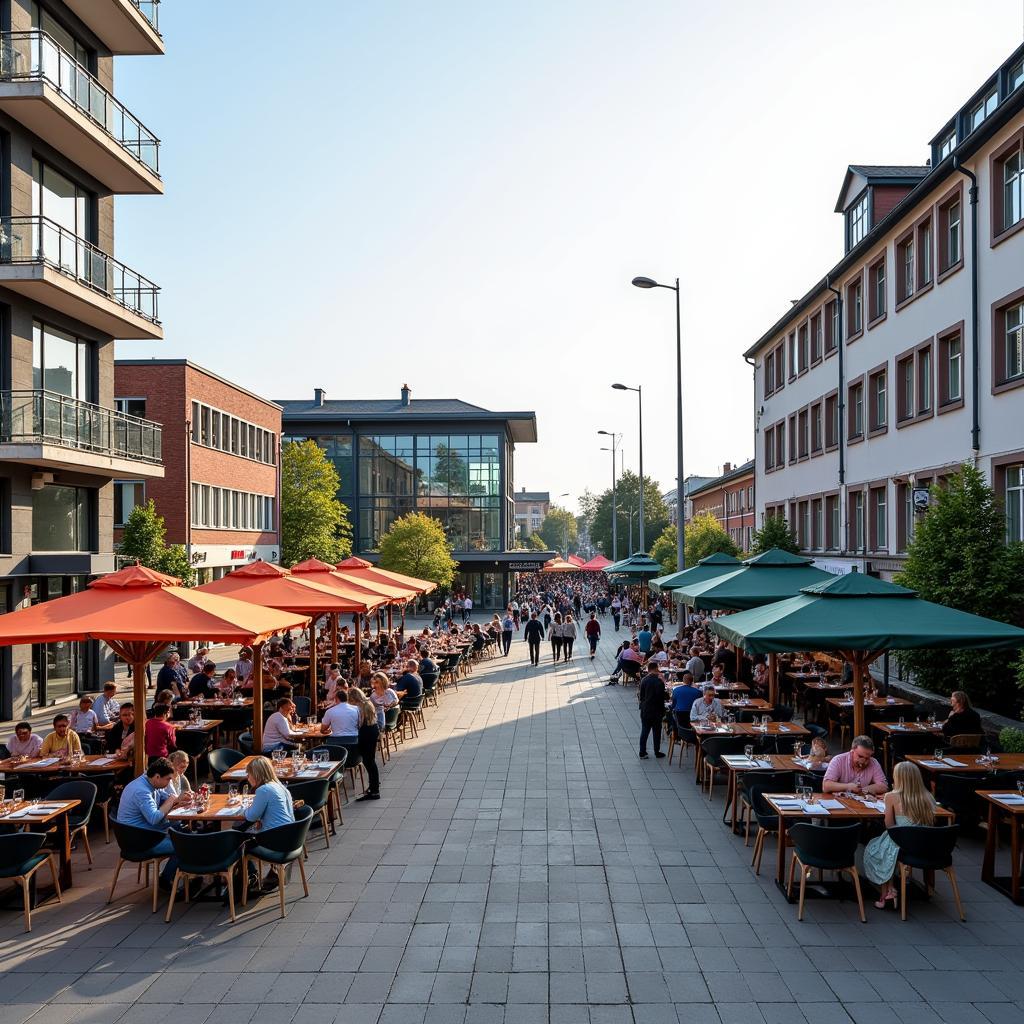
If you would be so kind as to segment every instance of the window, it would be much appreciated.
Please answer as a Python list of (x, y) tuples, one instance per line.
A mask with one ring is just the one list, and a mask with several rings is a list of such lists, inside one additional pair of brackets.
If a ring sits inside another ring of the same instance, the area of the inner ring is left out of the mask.
[(938, 349), (939, 357), (939, 397), (940, 409), (952, 405), (961, 405), (963, 398), (963, 373), (962, 336), (959, 330), (939, 338)]
[(930, 216), (917, 226), (917, 257), (919, 272), (919, 290), (924, 288), (931, 284), (932, 278), (932, 225)]
[(747, 489), (747, 506), (748, 510), (754, 510), (754, 489), (753, 485), (749, 485)]
[(839, 412), (838, 393), (834, 392), (826, 397), (824, 401), (824, 417), (825, 447), (830, 450), (838, 446), (839, 440)]
[(863, 491), (850, 492), (849, 499), (849, 519), (848, 523), (849, 537), (849, 549), (856, 552), (863, 550), (865, 545), (865, 496)]
[(861, 333), (863, 326), (863, 286), (862, 281), (859, 277), (847, 286), (847, 340), (849, 341)]
[(92, 515), (94, 492), (79, 487), (55, 485), (49, 485), (32, 492), (32, 551), (92, 551)]
[(813, 365), (821, 360), (823, 355), (823, 337), (822, 314), (820, 311), (812, 317), (810, 327), (810, 344), (811, 346), (810, 357), (811, 364)]
[(990, 93), (970, 109), (968, 116), (968, 132), (976, 130), (983, 122), (996, 108), (998, 101), (998, 92), (994, 88)]
[(811, 450), (812, 454), (818, 454), (822, 451), (823, 441), (822, 402), (820, 401), (813, 404), (810, 411)]
[(87, 402), (95, 401), (95, 385), (93, 368), (94, 350), (92, 343), (38, 321), (33, 321), (33, 389), (46, 391)]
[(852, 249), (864, 238), (869, 229), (869, 195), (866, 191), (860, 198), (849, 210), (847, 214), (848, 230), (848, 239), (847, 250)]
[(1005, 364), (1005, 379), (1010, 380), (1024, 374), (1024, 304), (1018, 304), (1006, 310), (1004, 324)]
[(915, 250), (913, 235), (909, 234), (896, 244), (897, 288), (897, 303), (904, 302), (914, 295), (916, 287)]
[(962, 264), (962, 187), (958, 186), (950, 196), (941, 201), (938, 207), (938, 266), (940, 278)]
[(191, 438), (192, 442), (197, 444), (201, 443), (201, 434), (200, 423), (201, 419), (200, 404), (194, 401), (191, 404)]
[(114, 527), (123, 527), (134, 508), (145, 504), (145, 483), (141, 481), (114, 481)]
[(870, 374), (869, 379), (870, 408), (869, 413), (869, 430), (871, 434), (883, 432), (887, 427), (887, 374), (885, 368), (880, 368)]
[(95, 243), (93, 209), (95, 196), (46, 162), (34, 157), (32, 163), (32, 216), (45, 218), (49, 223), (44, 231), (33, 225), (32, 249), (49, 262), (88, 280), (101, 284), (106, 272), (106, 267), (91, 268), (78, 265), (77, 245), (68, 244), (67, 233)]
[(922, 416), (930, 414), (932, 410), (933, 402), (932, 398), (933, 394), (932, 350), (930, 344), (917, 350), (917, 392), (918, 398), (917, 415)]
[(887, 535), (887, 501), (886, 486), (871, 489), (869, 493), (871, 517), (870, 541), (872, 550), (878, 551), (887, 549), (888, 542)]
[(1024, 385), (1024, 289), (1020, 289), (993, 306), (993, 392), (996, 393)]
[(840, 302), (834, 299), (825, 306), (826, 315), (825, 322), (825, 354), (836, 351), (840, 339), (841, 329)]
[(797, 462), (798, 452), (797, 419), (797, 414), (794, 414), (789, 417), (788, 425), (789, 435), (789, 463)]
[(957, 135), (955, 127), (941, 139), (938, 144), (938, 157), (940, 161), (951, 153), (956, 146), (957, 142)]
[(810, 536), (810, 517), (809, 502), (805, 500), (798, 503), (797, 528), (797, 535), (798, 543), (801, 549), (805, 549), (809, 548), (811, 543)]
[(767, 398), (773, 393), (775, 385), (775, 371), (774, 352), (771, 352), (766, 355), (763, 366), (764, 384), (764, 397)]
[(204, 484), (192, 483), (191, 522), (193, 527), (242, 531), (269, 531), (275, 528), (274, 510), (276, 501), (272, 496), (252, 494)]
[(799, 458), (802, 459), (809, 457), (809, 414), (807, 408), (798, 413), (798, 429), (799, 433), (798, 454)]
[(1024, 160), (1022, 160), (1021, 140), (1019, 136), (992, 159), (994, 209), (993, 214), (993, 235), (997, 237), (1015, 228), (1021, 223), (1024, 216)]
[(916, 414), (915, 398), (916, 382), (916, 371), (914, 354), (898, 359), (896, 380), (897, 392), (897, 421), (901, 422), (913, 419)]
[(1024, 59), (1009, 69), (1007, 80), (1007, 93), (1013, 92), (1024, 83)]
[(776, 424), (775, 433), (775, 441), (776, 445), (775, 460), (775, 464), (776, 468), (781, 468), (785, 462), (785, 426), (784, 421), (780, 421)]
[(775, 467), (775, 432), (774, 427), (767, 427), (764, 432), (764, 455), (766, 472), (772, 471)]
[(825, 546), (827, 550), (839, 550), (840, 524), (839, 496), (834, 494), (825, 497)]
[(145, 418), (146, 414), (146, 398), (115, 398), (115, 409), (119, 412), (140, 418)]
[(899, 483), (897, 487), (896, 495), (897, 507), (897, 552), (902, 553), (906, 552), (913, 535), (914, 518), (913, 499), (913, 489), (909, 483)]
[(784, 361), (784, 346), (781, 341), (776, 347), (775, 352), (775, 371), (776, 375), (775, 384), (775, 390), (781, 389), (784, 385), (785, 372)]
[(788, 349), (789, 379), (794, 379), (798, 371), (796, 332), (789, 333), (788, 340)]
[(885, 254), (883, 253), (880, 259), (871, 266), (869, 270), (870, 299), (869, 324), (876, 322), (885, 317), (887, 308), (886, 303), (886, 267)]
[(1024, 463), (1006, 467), (1005, 472), (1004, 504), (1007, 518), (1007, 542), (1017, 542), (1024, 541)]
[(849, 386), (848, 399), (848, 436), (851, 442), (862, 439), (864, 434), (864, 385), (862, 379)]
[(798, 335), (798, 356), (799, 360), (798, 371), (800, 374), (808, 369), (810, 360), (809, 351), (809, 328), (806, 323), (800, 327)]
[(276, 436), (273, 431), (268, 431), (199, 402), (192, 401), (192, 426), (191, 435), (193, 443), (213, 448), (270, 465), (276, 465)]
[(822, 499), (818, 498), (811, 501), (811, 526), (810, 547), (814, 550), (822, 550), (823, 546), (823, 528), (824, 524), (823, 515), (823, 504)]

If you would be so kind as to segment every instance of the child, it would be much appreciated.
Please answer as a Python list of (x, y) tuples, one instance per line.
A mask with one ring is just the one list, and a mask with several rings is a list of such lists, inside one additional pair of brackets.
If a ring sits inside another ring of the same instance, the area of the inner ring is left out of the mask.
[(814, 767), (821, 767), (829, 762), (830, 757), (826, 740), (820, 736), (815, 736), (811, 743), (808, 759)]
[(83, 696), (80, 700), (79, 709), (70, 713), (69, 720), (71, 730), (80, 736), (94, 731), (98, 724), (98, 717), (92, 709), (93, 701), (89, 696)]

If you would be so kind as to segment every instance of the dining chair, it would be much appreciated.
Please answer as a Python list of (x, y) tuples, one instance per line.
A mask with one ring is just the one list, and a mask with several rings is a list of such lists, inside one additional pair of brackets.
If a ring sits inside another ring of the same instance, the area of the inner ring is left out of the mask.
[(850, 876), (856, 893), (861, 922), (866, 923), (863, 899), (855, 858), (862, 834), (862, 827), (860, 823), (844, 826), (823, 827), (807, 822), (798, 822), (788, 827), (787, 838), (793, 849), (787, 880), (787, 896), (791, 898), (795, 870), (799, 865), (800, 873), (798, 920), (803, 920), (807, 880), (813, 870), (834, 872)]
[(184, 901), (189, 902), (189, 888), (191, 879), (213, 876), (223, 879), (227, 890), (230, 920), (233, 924), (236, 920), (234, 894), (234, 882), (235, 868), (239, 866), (243, 853), (243, 845), (248, 837), (247, 833), (234, 829), (212, 832), (197, 833), (180, 831), (172, 828), (169, 834), (178, 863), (173, 881), (165, 919), (166, 924), (170, 922), (176, 898), (178, 882), (184, 880)]
[(765, 792), (781, 793), (794, 791), (794, 774), (793, 770), (758, 769), (738, 773), (736, 783), (736, 796), (741, 818), (744, 823), (744, 847), (749, 846), (751, 824), (753, 815), (751, 797), (751, 791), (756, 787)]
[(18, 832), (8, 835), (0, 835), (0, 879), (9, 880), (21, 886), (26, 933), (32, 931), (32, 896), (30, 884), (35, 874), (43, 865), (47, 865), (51, 875), (57, 901), (62, 902), (61, 893), (56, 864), (52, 852), (42, 850), (46, 837), (46, 833)]
[(310, 896), (304, 868), (305, 845), (314, 810), (308, 803), (295, 810), (295, 822), (258, 832), (255, 843), (246, 847), (243, 854), (242, 876), (243, 880), (242, 901), (244, 906), (248, 901), (250, 860), (273, 865), (277, 877), (281, 919), (286, 916), (286, 901), (285, 894), (287, 866), (297, 862), (305, 897)]
[(709, 802), (712, 798), (716, 773), (724, 768), (723, 756), (727, 754), (741, 754), (748, 741), (747, 736), (708, 736), (702, 739), (701, 744), (703, 759), (702, 770), (703, 774), (702, 785), (707, 782)]
[(156, 912), (158, 901), (158, 880), (160, 863), (170, 855), (165, 852), (156, 853), (156, 848), (167, 838), (165, 834), (158, 830), (129, 825), (112, 818), (111, 822), (119, 850), (119, 856), (107, 901), (108, 904), (112, 902), (117, 882), (122, 868), (125, 863), (137, 864), (139, 881), (144, 866), (146, 874), (145, 886), (150, 885), (150, 877), (152, 872), (152, 912)]
[(683, 754), (689, 752), (691, 748), (696, 752), (697, 746), (697, 739), (694, 730), (690, 727), (688, 715), (684, 718), (678, 713), (674, 711), (672, 727), (669, 732), (668, 765), (671, 766), (674, 753), (678, 747), (678, 763), (682, 768)]
[(312, 779), (287, 783), (287, 787), (294, 801), (300, 801), (318, 815), (327, 847), (330, 848), (330, 834), (334, 832), (334, 824), (330, 816), (328, 808), (330, 782), (326, 779)]
[(208, 762), (215, 791), (222, 783), (223, 775), (244, 759), (246, 755), (239, 751), (231, 748), (224, 747), (211, 750), (208, 756)]
[[(83, 842), (90, 870), (93, 864), (93, 858), (88, 836), (88, 827), (95, 803), (98, 790), (94, 783), (86, 780), (70, 780), (56, 785), (47, 795), (47, 800), (60, 801), (79, 800), (78, 806), (69, 811), (67, 826), (70, 834), (69, 841), (73, 843), (76, 837), (80, 836)], [(56, 825), (47, 827), (45, 834), (48, 838), (54, 838), (62, 832), (63, 824), (57, 821)]]
[(953, 864), (953, 851), (958, 839), (960, 829), (956, 826), (931, 826), (906, 825), (889, 828), (888, 834), (899, 848), (897, 866), (900, 878), (900, 904), (901, 920), (907, 920), (907, 884), (915, 868), (924, 871), (927, 887), (929, 872), (943, 871), (949, 879), (956, 905), (961, 921), (966, 921)]

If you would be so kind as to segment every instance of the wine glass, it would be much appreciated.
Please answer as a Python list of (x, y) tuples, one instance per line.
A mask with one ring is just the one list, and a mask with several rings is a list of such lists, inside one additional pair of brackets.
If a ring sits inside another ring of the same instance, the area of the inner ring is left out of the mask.
[(754, 747), (751, 743), (744, 746), (744, 756), (749, 760), (753, 759)]
[(239, 801), (239, 788), (237, 784), (230, 784), (228, 787), (228, 803), (235, 804)]
[(25, 796), (25, 792), (23, 788), (13, 789), (12, 797), (15, 804), (19, 805), (24, 802)]
[(942, 761), (944, 757), (944, 749), (940, 747), (934, 749), (934, 759), (937, 761)]
[(1018, 792), (1024, 798), (1024, 779), (1018, 779), (1016, 784)]

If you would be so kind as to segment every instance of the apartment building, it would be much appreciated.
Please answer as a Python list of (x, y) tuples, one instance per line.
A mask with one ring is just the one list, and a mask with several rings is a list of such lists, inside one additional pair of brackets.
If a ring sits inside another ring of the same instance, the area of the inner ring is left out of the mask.
[[(161, 195), (159, 139), (113, 93), (114, 56), (164, 53), (154, 0), (10, 0), (0, 6), (0, 272), (0, 609), (6, 611), (80, 591), (93, 577), (114, 567), (113, 516), (114, 480), (161, 478), (161, 427), (117, 410), (114, 403), (114, 339), (162, 339), (157, 286), (114, 256), (114, 195), (121, 194)], [(95, 642), (10, 647), (0, 651), (0, 719), (18, 716), (84, 689), (93, 690), (109, 676), (112, 663)]]
[(514, 494), (514, 515), (519, 538), (525, 540), (533, 533), (539, 531), (550, 509), (551, 504), (550, 492), (528, 491), (524, 487)]
[(702, 512), (711, 512), (742, 551), (750, 551), (752, 544), (752, 533), (756, 526), (754, 499), (755, 460), (751, 460), (735, 467), (730, 462), (724, 463), (722, 474), (714, 478), (706, 478), (706, 483), (688, 490), (688, 501), (692, 508), (691, 517)]
[(928, 506), (928, 488), (966, 461), (978, 466), (1006, 503), (1008, 539), (1024, 536), (1024, 48), (1020, 46), (932, 137), (929, 162), (921, 166), (849, 166), (835, 210), (843, 216), (845, 253), (745, 354), (755, 365), (756, 493), (759, 515), (786, 514), (803, 548), (833, 572), (857, 568), (888, 579), (899, 570), (918, 515)]
[[(685, 502), (684, 521), (689, 522), (693, 515), (693, 505), (691, 497), (695, 490), (712, 481), (714, 477), (694, 475), (689, 475), (684, 480), (684, 496)], [(669, 521), (671, 525), (677, 525), (678, 519), (678, 509), (677, 488), (672, 488), (662, 494), (662, 500), (664, 501), (669, 514)]]
[(116, 360), (115, 365), (115, 402), (121, 411), (162, 424), (165, 475), (160, 479), (121, 480), (114, 485), (114, 543), (120, 543), (123, 525), (134, 507), (152, 498), (167, 527), (167, 543), (184, 545), (199, 583), (209, 582), (255, 559), (278, 562), (280, 553), (280, 444), (282, 408), (185, 359)]

